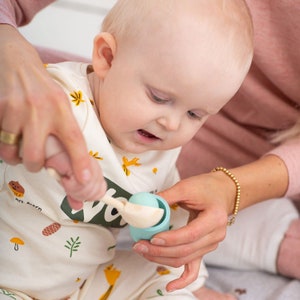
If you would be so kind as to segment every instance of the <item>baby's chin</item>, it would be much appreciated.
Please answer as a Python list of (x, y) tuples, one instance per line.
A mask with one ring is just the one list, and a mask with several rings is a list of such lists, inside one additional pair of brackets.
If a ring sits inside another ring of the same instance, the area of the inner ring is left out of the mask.
[(147, 145), (135, 143), (129, 145), (115, 144), (114, 143), (114, 147), (117, 152), (124, 152), (136, 155), (151, 151), (165, 151), (167, 150), (174, 149), (174, 147), (166, 147), (166, 146), (161, 144), (159, 145)]
[(111, 144), (115, 150), (115, 151), (120, 152), (124, 152), (134, 154), (140, 154), (149, 151), (154, 150), (156, 149), (151, 149), (148, 147), (143, 146), (145, 145), (139, 145), (135, 143), (116, 143), (111, 141)]

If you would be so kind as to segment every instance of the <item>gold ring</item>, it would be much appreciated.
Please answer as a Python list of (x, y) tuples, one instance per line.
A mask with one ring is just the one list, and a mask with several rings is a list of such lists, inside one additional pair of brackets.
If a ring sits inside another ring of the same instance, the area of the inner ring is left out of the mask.
[(0, 142), (1, 142), (8, 145), (14, 145), (18, 144), (18, 143), (20, 139), (20, 135), (12, 133), (7, 132), (3, 130), (1, 130), (0, 133)]

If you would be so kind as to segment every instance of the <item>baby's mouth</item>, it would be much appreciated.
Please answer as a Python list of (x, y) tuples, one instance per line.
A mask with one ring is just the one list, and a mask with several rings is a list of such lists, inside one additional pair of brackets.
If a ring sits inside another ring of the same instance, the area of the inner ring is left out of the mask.
[(147, 138), (152, 139), (159, 139), (159, 138), (152, 134), (147, 131), (140, 129), (138, 131), (139, 134)]

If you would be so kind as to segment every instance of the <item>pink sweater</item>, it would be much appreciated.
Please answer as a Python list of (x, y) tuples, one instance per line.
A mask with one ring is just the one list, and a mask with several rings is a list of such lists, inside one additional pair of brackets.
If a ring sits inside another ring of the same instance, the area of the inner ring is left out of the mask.
[[(300, 2), (287, 0), (274, 0), (270, 1), (254, 0), (247, 0), (253, 17), (255, 33), (255, 56), (250, 72), (239, 92), (218, 115), (211, 117), (191, 142), (184, 147), (178, 163), (178, 166), (182, 176), (185, 177), (209, 171), (214, 167), (220, 165), (229, 168), (253, 161), (269, 152), (277, 155), (283, 159), (289, 172), (289, 187), (286, 195), (291, 197), (300, 194), (300, 139), (296, 139), (277, 147), (270, 143), (270, 136), (275, 132), (292, 126), (299, 117), (300, 95)], [(31, 20), (35, 13), (54, 0), (0, 0), (0, 22), (10, 24), (17, 27), (23, 25)], [(270, 173), (273, 170), (265, 170)]]

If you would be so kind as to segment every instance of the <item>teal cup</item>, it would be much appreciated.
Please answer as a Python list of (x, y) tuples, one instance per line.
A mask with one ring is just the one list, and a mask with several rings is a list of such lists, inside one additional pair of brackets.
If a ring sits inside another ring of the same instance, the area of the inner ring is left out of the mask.
[(130, 197), (129, 202), (136, 204), (154, 207), (163, 208), (164, 212), (162, 219), (155, 225), (151, 227), (145, 228), (139, 228), (129, 225), (129, 228), (131, 236), (136, 243), (139, 240), (149, 240), (156, 234), (165, 231), (169, 230), (170, 224), (170, 208), (168, 204), (164, 199), (157, 195), (145, 192), (141, 192), (133, 195)]

